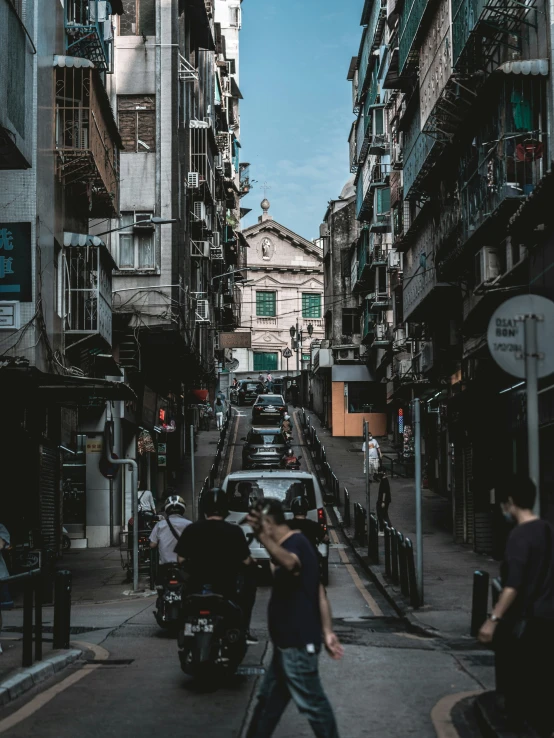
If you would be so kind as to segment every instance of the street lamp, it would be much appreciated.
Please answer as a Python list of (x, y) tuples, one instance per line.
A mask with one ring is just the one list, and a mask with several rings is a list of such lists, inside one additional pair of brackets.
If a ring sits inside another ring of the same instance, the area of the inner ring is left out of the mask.
[(292, 339), (294, 339), (296, 332), (296, 330), (294, 326), (291, 326), (289, 330), (290, 335)]
[(157, 225), (171, 224), (179, 221), (176, 219), (166, 219), (158, 217), (152, 216), (150, 218), (143, 220), (137, 221), (131, 224), (122, 226), (99, 233), (95, 234), (91, 234), (99, 237), (105, 235), (125, 229), (139, 225), (144, 225), (148, 224)]
[(308, 324), (307, 329), (308, 333), (310, 337), (311, 338), (314, 328), (312, 323)]

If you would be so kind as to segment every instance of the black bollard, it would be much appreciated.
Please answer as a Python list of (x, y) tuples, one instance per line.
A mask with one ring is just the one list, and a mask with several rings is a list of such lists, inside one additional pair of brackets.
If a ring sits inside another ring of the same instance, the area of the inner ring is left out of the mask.
[(25, 667), (31, 666), (33, 662), (33, 604), (34, 582), (31, 575), (24, 580), (23, 618), (23, 641), (22, 666)]
[(420, 607), (415, 564), (413, 545), (409, 538), (405, 538), (405, 542), (408, 572), (409, 588), (410, 604), (415, 608)]
[(385, 566), (385, 575), (389, 577), (391, 576), (391, 528), (385, 523), (384, 532), (384, 544)]
[[(407, 553), (406, 545), (403, 535), (399, 534), (398, 554), (399, 556), (399, 567), (400, 585), (402, 594), (407, 597), (409, 594), (409, 580), (408, 576)], [(401, 535), (402, 540), (399, 539)]]
[(343, 518), (345, 527), (350, 527), (351, 523), (351, 516), (350, 499), (348, 490), (345, 487), (344, 492), (344, 516)]
[(398, 534), (395, 528), (391, 528), (391, 578), (394, 583), (398, 583), (399, 579), (398, 558)]
[(470, 635), (473, 637), (477, 637), (479, 630), (487, 618), (488, 600), (489, 574), (486, 572), (478, 570), (474, 572), (473, 581), (473, 588), (472, 609)]
[(71, 572), (67, 570), (58, 570), (55, 575), (54, 598), (54, 612), (53, 645), (53, 649), (62, 649), (69, 648), (70, 642), (71, 599), (72, 579)]
[(369, 517), (368, 549), (368, 555), (374, 564), (379, 564), (379, 526), (377, 518), (375, 514), (371, 513)]

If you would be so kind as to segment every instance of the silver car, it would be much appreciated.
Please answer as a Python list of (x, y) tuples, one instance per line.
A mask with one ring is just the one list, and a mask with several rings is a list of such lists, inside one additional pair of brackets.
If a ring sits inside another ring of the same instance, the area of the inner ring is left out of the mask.
[[(308, 500), (309, 506), (307, 517), (323, 526), (326, 526), (326, 517), (321, 490), (317, 479), (313, 474), (299, 471), (269, 470), (265, 471), (245, 471), (230, 473), (223, 482), (222, 487), (226, 494), (229, 511), (227, 521), (241, 526), (246, 536), (250, 537), (252, 529), (245, 521), (248, 510), (265, 498), (276, 498), (282, 502), (289, 520), (293, 517), (290, 508), (291, 503), (296, 497), (303, 496)], [(259, 567), (269, 567), (270, 557), (266, 548), (254, 537), (250, 544), (251, 555)], [(321, 560), (322, 578), (326, 580), (328, 568), (329, 547), (327, 543), (319, 543), (318, 550)]]
[(246, 442), (243, 448), (242, 461), (243, 469), (250, 469), (279, 466), (280, 462), (284, 455), (287, 447), (285, 438), (278, 428), (261, 428), (257, 427), (251, 429), (246, 437), (242, 439)]

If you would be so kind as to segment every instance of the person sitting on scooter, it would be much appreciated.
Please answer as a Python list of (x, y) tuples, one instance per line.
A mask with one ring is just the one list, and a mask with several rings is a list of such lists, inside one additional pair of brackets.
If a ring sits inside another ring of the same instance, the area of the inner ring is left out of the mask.
[(175, 550), (176, 543), (178, 542), (184, 529), (193, 522), (185, 517), (186, 509), (186, 505), (182, 497), (176, 495), (172, 495), (166, 499), (164, 510), (166, 515), (154, 527), (150, 536), (150, 548), (155, 549), (157, 548), (159, 553), (160, 579), (164, 572), (164, 567), (177, 563), (178, 559)]
[(287, 412), (284, 416), (281, 427), (282, 432), (285, 434), (292, 435), (292, 424), (290, 416)]
[(309, 510), (309, 503), (305, 496), (298, 496), (291, 502), (291, 511), (294, 516), (292, 520), (287, 521), (291, 530), (299, 530), (306, 536), (317, 552), (317, 548), (320, 543), (327, 543), (329, 538), (324, 528), (318, 523), (307, 518), (307, 514)]
[(175, 548), (179, 563), (186, 563), (188, 572), (191, 576), (191, 591), (201, 591), (205, 585), (211, 585), (212, 590), (241, 607), (243, 613), (248, 644), (257, 643), (257, 640), (250, 631), (250, 621), (256, 595), (256, 567), (250, 555), (249, 547), (241, 527), (224, 521), (229, 512), (225, 493), (219, 488), (214, 488), (201, 495), (201, 510), (205, 518), (189, 525), (184, 530)]

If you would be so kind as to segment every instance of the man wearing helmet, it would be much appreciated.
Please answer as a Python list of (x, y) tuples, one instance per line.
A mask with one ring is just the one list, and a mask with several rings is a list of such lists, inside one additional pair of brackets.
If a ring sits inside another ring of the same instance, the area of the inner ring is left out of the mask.
[(172, 564), (177, 562), (177, 555), (175, 552), (175, 546), (185, 528), (191, 524), (191, 521), (185, 517), (186, 505), (182, 497), (176, 495), (172, 495), (167, 498), (164, 508), (166, 516), (155, 525), (150, 536), (150, 547), (153, 549), (158, 548), (160, 565)]
[(229, 512), (225, 493), (218, 487), (204, 493), (200, 501), (200, 509), (204, 518), (186, 527), (175, 548), (179, 563), (187, 562), (193, 590), (209, 584), (215, 592), (234, 602), (242, 609), (248, 642), (256, 644), (257, 640), (249, 631), (251, 615), (256, 595), (256, 571), (245, 536), (240, 526), (229, 523), (225, 520)]
[(293, 530), (298, 530), (305, 535), (316, 550), (319, 544), (328, 542), (328, 536), (324, 527), (316, 522), (307, 518), (307, 514), (309, 510), (309, 504), (305, 496), (296, 496), (291, 503), (291, 511), (294, 515), (293, 519), (288, 521), (289, 527)]

